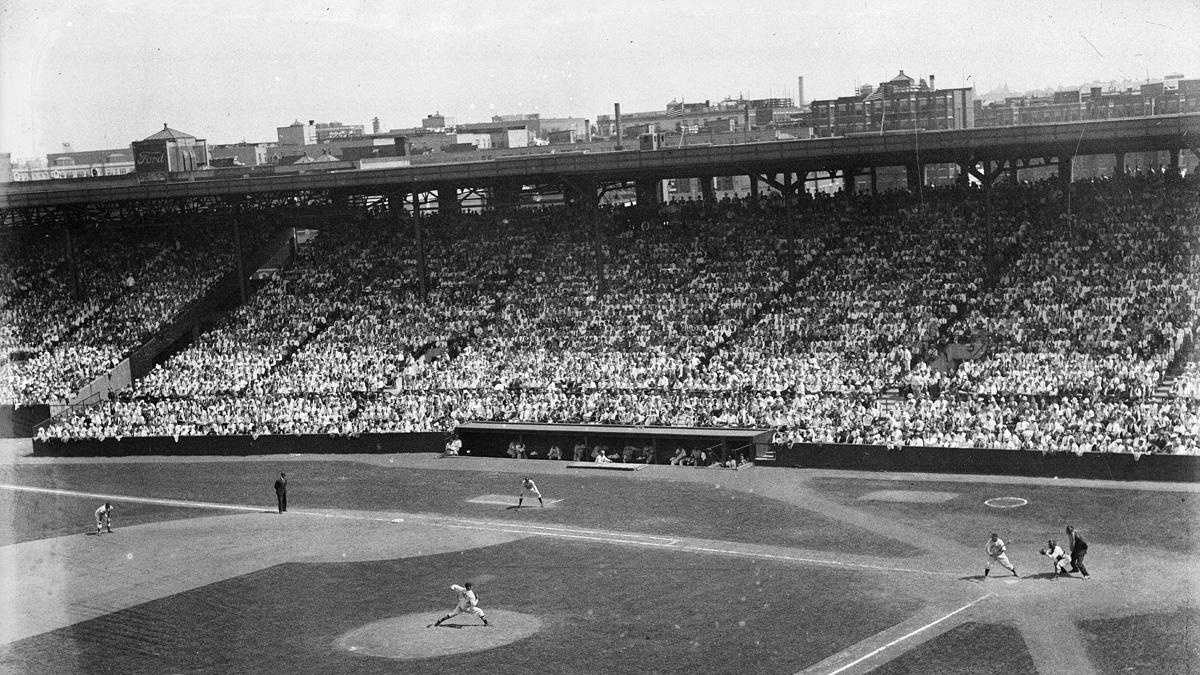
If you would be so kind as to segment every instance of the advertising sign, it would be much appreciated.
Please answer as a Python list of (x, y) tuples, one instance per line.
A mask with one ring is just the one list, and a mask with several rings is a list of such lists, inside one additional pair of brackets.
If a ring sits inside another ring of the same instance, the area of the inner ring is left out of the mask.
[(151, 141), (137, 141), (132, 144), (136, 172), (140, 173), (157, 172), (165, 172), (169, 170), (169, 160), (166, 142), (159, 140)]

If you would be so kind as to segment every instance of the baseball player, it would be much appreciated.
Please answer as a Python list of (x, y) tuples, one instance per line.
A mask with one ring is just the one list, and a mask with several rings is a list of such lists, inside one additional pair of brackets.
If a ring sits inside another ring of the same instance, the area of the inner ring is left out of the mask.
[(540, 506), (544, 507), (544, 503), (539, 490), (534, 481), (530, 477), (526, 476), (522, 478), (522, 491), (518, 498), (518, 508), (522, 507), (523, 499), (526, 493), (532, 494), (538, 501)]
[(482, 620), (484, 626), (490, 625), (484, 613), (478, 606), (478, 597), (472, 589), (472, 585), (469, 581), (460, 586), (456, 584), (451, 586), (451, 590), (455, 591), (458, 595), (456, 610), (446, 615), (427, 627), (434, 627), (439, 626), (445, 621), (460, 614), (467, 613), (472, 614), (478, 617)]
[(990, 572), (992, 561), (998, 562), (1001, 566), (1010, 570), (1013, 576), (1019, 576), (1014, 566), (1007, 557), (1006, 552), (1006, 546), (1003, 540), (1000, 539), (996, 533), (991, 533), (990, 539), (987, 543), (985, 549), (989, 559), (985, 563), (984, 577), (988, 576)]
[(114, 507), (106, 501), (103, 505), (96, 509), (94, 513), (95, 517), (96, 531), (97, 536), (101, 533), (102, 527), (112, 534), (110, 514)]
[(1069, 576), (1069, 571), (1071, 564), (1071, 559), (1054, 540), (1049, 540), (1046, 547), (1040, 550), (1039, 553), (1050, 558), (1053, 564), (1053, 575), (1056, 577), (1060, 575), (1065, 576)]

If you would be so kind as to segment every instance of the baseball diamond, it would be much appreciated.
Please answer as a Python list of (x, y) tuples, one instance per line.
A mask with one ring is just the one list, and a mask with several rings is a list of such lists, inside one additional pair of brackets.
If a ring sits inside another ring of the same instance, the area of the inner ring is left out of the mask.
[[(503, 663), (502, 672), (552, 662), (567, 670), (589, 671), (601, 657), (606, 670), (632, 672), (667, 658), (673, 670), (703, 670), (733, 654), (759, 671), (862, 672), (894, 663), (924, 671), (963, 667), (962, 654), (1040, 669), (1065, 660), (1102, 671), (1137, 663), (1153, 647), (1156, 661), (1181, 672), (1198, 664), (1183, 638), (1196, 628), (1198, 594), (1190, 579), (1196, 486), (1021, 480), (1029, 505), (1007, 512), (1008, 551), (1024, 574), (1012, 584), (979, 576), (975, 566), (979, 533), (995, 526), (995, 512), (982, 502), (1001, 487), (983, 478), (945, 482), (945, 477), (875, 474), (851, 478), (835, 471), (762, 468), (713, 476), (679, 467), (651, 466), (635, 474), (577, 474), (561, 463), (410, 455), (186, 460), (161, 458), (49, 460), (16, 456), (3, 472), (0, 499), (27, 518), (20, 531), (3, 531), (2, 563), (32, 582), (16, 587), (1, 637), (4, 669), (85, 670), (102, 663), (132, 670), (252, 669), (265, 658), (286, 668), (375, 669), (400, 659), (408, 672), (438, 672)], [(1089, 561), (1095, 580), (1049, 579), (1032, 548), (1054, 534), (1059, 518), (1083, 514), (1095, 554)], [(510, 487), (523, 474), (548, 493), (568, 495), (556, 510), (531, 510), (450, 499), (441, 485)], [(57, 522), (98, 496), (116, 504), (114, 533), (97, 538), (63, 532)], [(447, 609), (447, 585), (472, 580), (490, 625), (465, 614), (427, 629)], [(285, 467), (292, 504), (284, 515), (252, 479)], [(883, 490), (956, 495), (945, 501), (863, 499)], [(1189, 527), (1165, 537), (1153, 531), (1151, 515), (1173, 514)], [(254, 623), (254, 641), (230, 642), (231, 630)], [(1049, 622), (1035, 611), (1049, 601), (1064, 609)], [(1113, 649), (1112, 640), (1133, 640), (1127, 653)], [(1125, 636), (1120, 625), (1151, 627)], [(778, 593), (781, 584), (803, 593)]]

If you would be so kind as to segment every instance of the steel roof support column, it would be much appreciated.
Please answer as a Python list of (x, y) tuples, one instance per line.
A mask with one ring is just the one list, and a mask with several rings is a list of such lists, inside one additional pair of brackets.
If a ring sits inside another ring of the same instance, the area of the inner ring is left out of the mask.
[(245, 214), (244, 210), (235, 206), (235, 210), (232, 218), (234, 231), (236, 270), (238, 279), (240, 304), (245, 304), (247, 297), (246, 279), (244, 253), (242, 239), (241, 228), (242, 220)]
[(662, 180), (657, 178), (638, 178), (636, 182), (636, 198), (639, 207), (649, 210), (656, 210), (661, 203), (662, 199)]
[(961, 188), (967, 188), (970, 184), (970, 169), (973, 165), (966, 161), (961, 161), (956, 163), (958, 171), (956, 178), (957, 185)]
[(63, 228), (65, 239), (65, 246), (71, 285), (71, 293), (74, 300), (79, 301), (84, 299), (83, 289), (80, 283), (80, 276), (75, 254), (75, 243), (73, 233), (73, 226), (69, 224), (64, 224)]
[(853, 167), (844, 167), (841, 169), (842, 179), (842, 189), (846, 195), (853, 195), (855, 192), (855, 186), (857, 169)]
[(869, 169), (870, 183), (870, 192), (872, 196), (878, 195), (877, 167), (873, 166)]
[(714, 178), (710, 175), (703, 175), (699, 179), (701, 190), (702, 198), (705, 204), (706, 208), (712, 208), (716, 201), (714, 186)]
[(1114, 171), (1114, 176), (1120, 176), (1126, 174), (1126, 156), (1124, 152), (1117, 152), (1114, 156), (1115, 160)]
[(567, 208), (575, 209), (580, 215), (581, 221), (590, 225), (595, 273), (596, 294), (601, 297), (606, 293), (606, 273), (603, 252), (599, 205), (600, 200), (605, 191), (595, 176), (563, 176), (562, 180), (564, 197)]
[(916, 193), (922, 189), (923, 181), (924, 165), (919, 163), (910, 163), (905, 165), (907, 183), (909, 191)]
[(1073, 155), (1063, 155), (1059, 156), (1057, 164), (1058, 178), (1062, 190), (1065, 196), (1069, 193), (1071, 183), (1073, 179)]
[(1169, 168), (1174, 175), (1180, 175), (1180, 165), (1181, 153), (1180, 148), (1174, 148), (1169, 151)]
[(988, 181), (984, 186), (984, 209), (986, 252), (988, 264), (992, 263), (995, 253), (995, 243), (994, 238), (992, 204), (993, 181)]
[(452, 183), (439, 183), (436, 189), (439, 214), (457, 214), (461, 212), (461, 206), (458, 195), (458, 186)]
[(759, 181), (757, 173), (752, 172), (748, 175), (749, 179), (749, 183), (751, 206), (756, 209), (758, 208), (760, 196), (759, 189)]
[(523, 185), (519, 182), (510, 180), (501, 180), (491, 187), (492, 207), (497, 211), (505, 212), (516, 210), (520, 203), (520, 197)]
[(584, 207), (592, 229), (593, 256), (595, 269), (596, 287), (596, 293), (598, 298), (604, 297), (607, 288), (606, 267), (603, 249), (603, 234), (601, 230), (600, 213), (598, 206), (598, 195), (594, 188), (590, 193), (597, 196), (585, 202)]
[[(413, 188), (411, 192), (412, 202), (412, 213), (411, 217), (414, 236), (414, 244), (417, 250), (418, 280), (418, 290), (422, 303), (427, 302), (428, 294), (428, 272), (423, 233), (423, 225), (420, 206), (421, 192), (419, 188)], [(407, 195), (405, 191), (397, 190), (389, 194), (389, 205), (400, 228), (404, 229), (406, 216), (404, 207)], [(441, 205), (439, 200), (439, 211)]]

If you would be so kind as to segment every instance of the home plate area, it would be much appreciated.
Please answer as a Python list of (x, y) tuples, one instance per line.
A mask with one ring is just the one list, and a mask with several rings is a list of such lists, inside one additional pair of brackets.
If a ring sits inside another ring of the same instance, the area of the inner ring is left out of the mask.
[[(511, 507), (516, 507), (518, 504), (518, 497), (510, 495), (488, 494), (479, 496), (466, 500), (469, 503), (498, 506)], [(537, 497), (526, 496), (522, 504), (522, 508), (539, 508)], [(543, 497), (543, 501), (545, 508), (552, 508), (564, 500)]]

